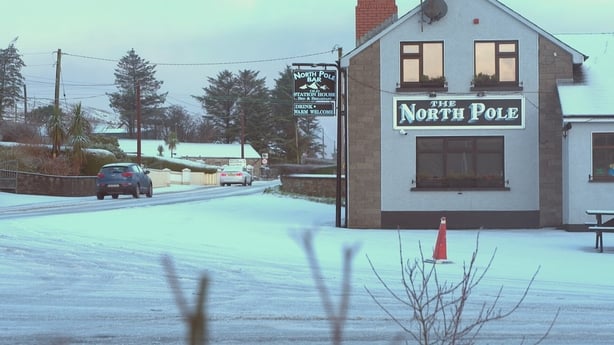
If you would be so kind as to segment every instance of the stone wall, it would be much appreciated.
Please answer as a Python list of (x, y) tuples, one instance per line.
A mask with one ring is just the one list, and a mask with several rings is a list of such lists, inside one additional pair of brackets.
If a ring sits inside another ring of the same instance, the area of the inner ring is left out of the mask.
[(556, 87), (556, 80), (561, 79), (573, 79), (573, 65), (571, 55), (550, 41), (540, 36), (539, 43), (539, 69), (540, 73), (539, 77), (540, 141), (539, 145), (540, 159), (540, 227), (560, 226), (562, 222), (563, 193), (562, 188), (562, 113)]
[[(280, 177), (281, 181), (281, 189), (285, 192), (310, 196), (336, 198), (336, 175), (323, 175), (297, 174), (295, 175), (283, 175)], [(342, 199), (345, 194), (344, 189), (344, 179), (342, 179)]]
[(48, 195), (55, 196), (95, 196), (95, 188), (96, 176), (63, 176), (47, 175), (23, 172), (17, 172), (17, 184), (16, 193), (23, 194)]
[(350, 60), (348, 88), (349, 92), (348, 107), (348, 136), (347, 140), (348, 178), (348, 216), (347, 223), (349, 228), (381, 228), (381, 101), (379, 89), (380, 85), (380, 44), (378, 40)]

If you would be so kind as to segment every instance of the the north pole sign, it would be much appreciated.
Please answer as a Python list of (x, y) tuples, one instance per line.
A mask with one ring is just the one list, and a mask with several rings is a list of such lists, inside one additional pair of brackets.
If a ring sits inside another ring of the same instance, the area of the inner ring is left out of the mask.
[(394, 129), (453, 128), (476, 128), (480, 127), (510, 129), (524, 128), (525, 123), (524, 100), (523, 96), (494, 96), (488, 97), (412, 98), (394, 97)]
[(294, 86), (294, 102), (334, 102), (336, 99), (336, 71), (326, 70), (293, 70)]
[(326, 70), (299, 70), (293, 70), (294, 88), (293, 92), (294, 104), (294, 116), (335, 116), (336, 92), (337, 78), (336, 71)]

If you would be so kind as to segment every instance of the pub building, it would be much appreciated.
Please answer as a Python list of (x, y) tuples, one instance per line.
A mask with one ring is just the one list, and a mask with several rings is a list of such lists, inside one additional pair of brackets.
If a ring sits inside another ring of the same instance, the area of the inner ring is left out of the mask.
[[(612, 88), (601, 87), (606, 104), (595, 104), (596, 92), (586, 108), (581, 104), (594, 85), (590, 74), (605, 64), (603, 59), (589, 66), (589, 55), (544, 30), (501, 2), (494, 0), (426, 0), (399, 18), (395, 0), (358, 0), (356, 8), (356, 47), (341, 58), (340, 63), (346, 74), (346, 109), (344, 121), (346, 135), (346, 226), (350, 228), (415, 229), (437, 228), (442, 216), (447, 217), (447, 228), (578, 228), (591, 219), (585, 209), (614, 207), (614, 110)], [(612, 35), (606, 36), (613, 45)]]

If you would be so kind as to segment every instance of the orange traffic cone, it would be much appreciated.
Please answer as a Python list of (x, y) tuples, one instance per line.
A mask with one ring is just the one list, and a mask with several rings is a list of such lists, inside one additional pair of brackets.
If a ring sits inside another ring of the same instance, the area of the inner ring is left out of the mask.
[(447, 260), (447, 245), (446, 234), (447, 228), (446, 221), (446, 217), (441, 217), (441, 219), (437, 238), (433, 255), (433, 258), (432, 262), (439, 263), (448, 263), (451, 262)]

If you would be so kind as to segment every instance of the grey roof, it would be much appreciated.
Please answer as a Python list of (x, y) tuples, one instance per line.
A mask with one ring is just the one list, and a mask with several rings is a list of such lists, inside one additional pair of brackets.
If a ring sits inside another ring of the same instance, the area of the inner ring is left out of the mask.
[[(206, 158), (241, 158), (241, 144), (227, 144), (205, 143), (187, 143), (181, 142), (176, 145), (175, 153), (175, 157)], [(158, 146), (162, 145), (164, 148), (163, 155), (169, 157), (171, 152), (163, 140), (141, 140), (141, 154), (147, 156), (158, 156)], [(118, 139), (120, 147), (125, 153), (137, 153), (137, 142), (133, 139)], [(257, 151), (249, 144), (244, 144), (244, 158), (249, 159), (259, 159), (261, 158)]]
[(587, 53), (589, 57), (581, 66), (577, 67), (574, 80), (560, 80), (557, 85), (563, 116), (569, 119), (575, 117), (593, 117), (610, 118), (614, 116), (614, 32), (605, 34), (573, 34), (559, 35), (560, 39), (565, 41)]

